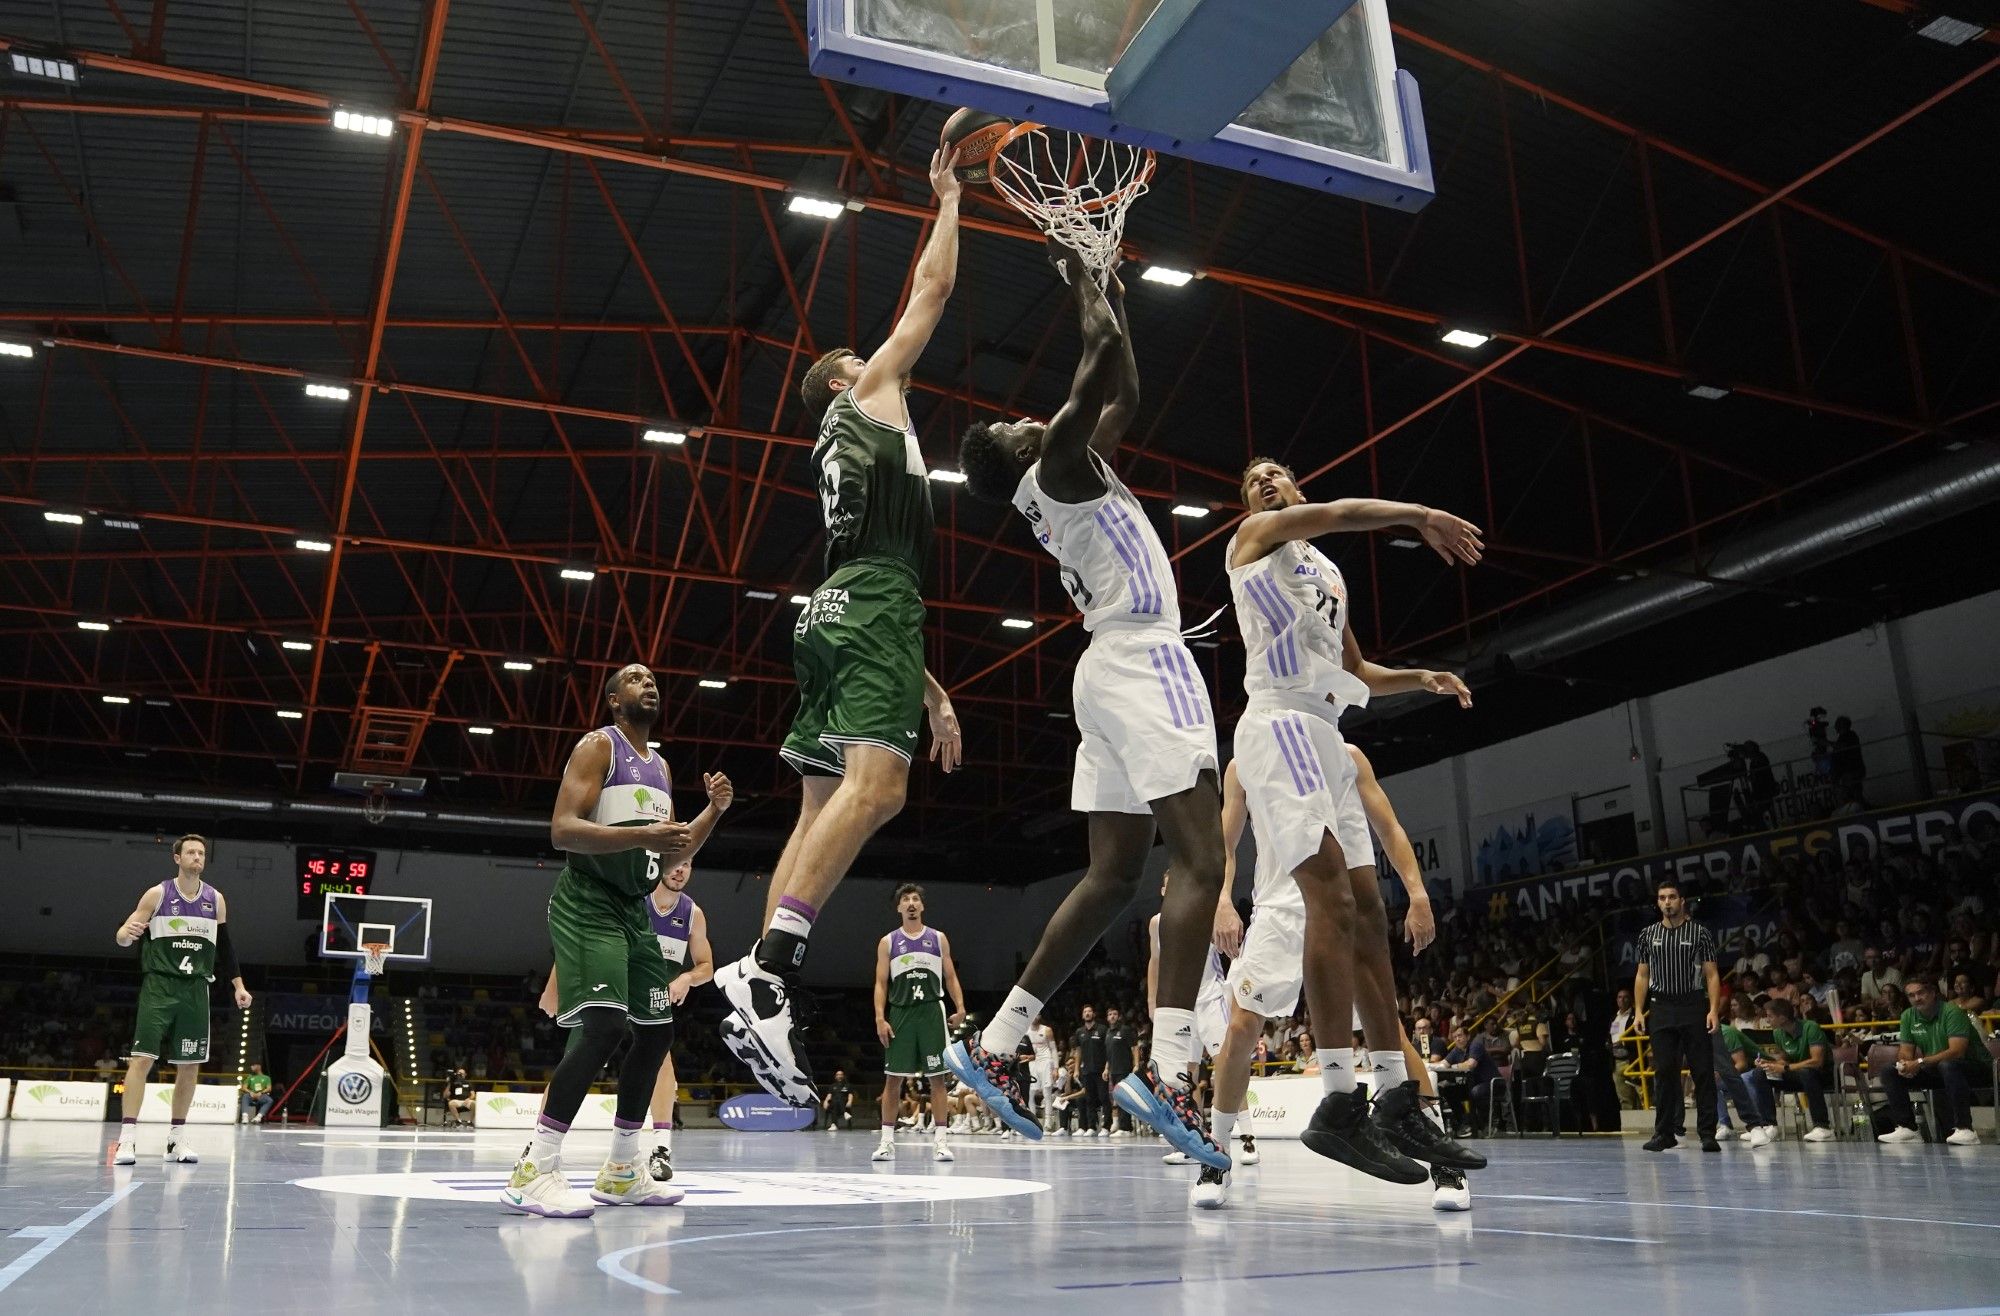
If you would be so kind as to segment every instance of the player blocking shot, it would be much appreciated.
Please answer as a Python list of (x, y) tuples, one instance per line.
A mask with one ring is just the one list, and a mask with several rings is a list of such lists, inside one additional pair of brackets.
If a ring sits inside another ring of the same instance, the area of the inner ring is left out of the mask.
[(595, 1208), (572, 1200), (561, 1169), (562, 1142), (595, 1077), (628, 1034), (631, 1041), (619, 1075), (611, 1151), (591, 1187), (590, 1201), (609, 1205), (672, 1206), (683, 1194), (656, 1179), (639, 1153), (639, 1139), (664, 1061), (671, 1051), (675, 978), (646, 912), (662, 871), (690, 862), (733, 801), (733, 787), (720, 772), (704, 776), (708, 805), (690, 824), (674, 821), (671, 772), (646, 739), (661, 710), (658, 687), (648, 667), (634, 662), (613, 673), (602, 689), (611, 722), (579, 740), (564, 771), (551, 822), (551, 841), (567, 855), (548, 906), (549, 932), (555, 955), (556, 1021), (575, 1032), (550, 1081), (534, 1132), (500, 1197), (510, 1209), (547, 1217), (587, 1217)]
[(929, 719), (932, 758), (946, 773), (956, 769), (961, 752), (960, 729), (950, 699), (924, 666), (922, 583), (936, 534), (929, 479), (906, 398), (910, 375), (942, 316), (957, 275), (959, 189), (954, 153), (942, 148), (932, 158), (929, 175), (939, 203), (936, 218), (915, 270), (907, 306), (889, 337), (869, 358), (839, 347), (816, 360), (800, 384), (805, 411), (819, 426), (813, 453), (826, 535), (825, 578), (803, 607), (794, 628), (794, 667), (801, 703), (780, 754), (802, 777), (801, 812), (772, 875), (762, 935), (748, 955), (719, 969), (716, 979), (732, 1007), (722, 1024), (723, 1041), (768, 1092), (799, 1107), (819, 1103), (797, 1035), (792, 1004), (814, 922), (866, 842), (902, 809), (921, 724)]
[(142, 974), (133, 1041), (122, 1094), (120, 1134), (112, 1160), (115, 1165), (132, 1166), (137, 1160), (137, 1124), (153, 1063), (162, 1059), (175, 1066), (169, 1132), (163, 1155), (168, 1163), (195, 1164), (199, 1157), (185, 1142), (184, 1127), (210, 1047), (209, 985), (218, 971), (231, 983), (236, 1008), (248, 1009), (252, 1002), (229, 938), (227, 904), (222, 894), (204, 880), (209, 843), (199, 835), (180, 836), (171, 849), (177, 871), (172, 878), (148, 889), (114, 936), (121, 948), (139, 943)]
[[(948, 1120), (941, 1115), (947, 1108), (947, 1069), (942, 1058), (950, 1030), (958, 1027), (965, 1017), (964, 997), (946, 935), (924, 924), (923, 888), (906, 882), (894, 893), (901, 925), (878, 942), (874, 997), (877, 1034), (885, 1048), (885, 1081), (881, 1099), (880, 1139), (871, 1159), (882, 1162), (896, 1158), (894, 1136), (900, 1095), (908, 1078), (928, 1080), (933, 1121), (933, 1159), (943, 1163), (955, 1159), (947, 1144)], [(948, 1017), (945, 1007), (947, 993), (953, 1009)]]
[(1206, 684), (1180, 633), (1179, 601), (1171, 561), (1143, 509), (1109, 465), (1137, 413), (1139, 381), (1115, 271), (1101, 289), (1077, 253), (1051, 241), (1049, 257), (1070, 287), (1084, 342), (1067, 401), (1046, 425), (1029, 420), (974, 425), (961, 440), (961, 467), (973, 496), (1015, 506), (1051, 556), (1091, 638), (1072, 679), (1074, 716), (1080, 739), (1072, 782), (1071, 807), (1087, 815), (1091, 863), (1051, 920), (1024, 972), (979, 1038), (949, 1047), (946, 1064), (1013, 1130), (1032, 1140), (1042, 1135), (1011, 1074), (1014, 1051), (1033, 1018), (1134, 898), (1156, 830), (1164, 835), (1175, 877), (1162, 900), (1157, 1008), (1150, 1062), (1120, 1081), (1112, 1098), (1190, 1157), (1223, 1169), (1229, 1158), (1209, 1137), (1192, 1091), (1195, 1008), (1223, 866), (1215, 727)]
[[(1426, 691), (1471, 703), (1463, 683), (1451, 673), (1382, 667), (1365, 661), (1348, 624), (1349, 594), (1341, 571), (1309, 541), (1329, 533), (1409, 526), (1449, 562), (1477, 563), (1483, 551), (1477, 528), (1455, 516), (1413, 504), (1358, 498), (1318, 504), (1305, 501), (1288, 467), (1261, 457), (1245, 468), (1241, 490), (1249, 514), (1226, 546), (1228, 577), (1245, 647), (1246, 708), (1235, 729), (1235, 760), (1263, 857), (1296, 882), (1304, 909), (1303, 988), (1312, 1017), (1321, 1027), (1317, 1052), (1324, 1096), (1301, 1139), (1309, 1149), (1391, 1183), (1423, 1183), (1428, 1172), (1395, 1146), (1415, 1097), (1401, 1080), (1373, 1105), (1359, 1092), (1351, 1048), (1324, 1046), (1357, 1010), (1366, 1037), (1383, 1039), (1400, 1036), (1392, 993), (1356, 992), (1357, 964), (1387, 929), (1371, 879), (1368, 904), (1358, 902), (1348, 854), (1369, 855), (1364, 822), (1356, 801), (1356, 770), (1337, 725), (1342, 709), (1365, 705), (1371, 695)], [(1400, 1051), (1379, 1053), (1394, 1071), (1404, 1063)]]

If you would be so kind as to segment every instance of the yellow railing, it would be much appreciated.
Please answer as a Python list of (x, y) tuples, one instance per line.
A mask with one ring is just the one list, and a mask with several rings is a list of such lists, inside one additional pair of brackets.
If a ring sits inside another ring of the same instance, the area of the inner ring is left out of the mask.
[[(1641, 1097), (1643, 1109), (1652, 1109), (1651, 1079), (1655, 1075), (1646, 1058), (1648, 1038), (1629, 1029), (1616, 1040), (1632, 1044), (1634, 1051), (1633, 1059), (1622, 1067), (1622, 1073), (1632, 1080)], [(1900, 1019), (1885, 1020), (1855, 1020), (1820, 1025), (1823, 1031), (1832, 1034), (1865, 1030), (1882, 1031), (1900, 1027)], [(2000, 1010), (1991, 1010), (1975, 1017), (1989, 1035), (2000, 1025)], [(1864, 1055), (1861, 1064), (1866, 1068)]]

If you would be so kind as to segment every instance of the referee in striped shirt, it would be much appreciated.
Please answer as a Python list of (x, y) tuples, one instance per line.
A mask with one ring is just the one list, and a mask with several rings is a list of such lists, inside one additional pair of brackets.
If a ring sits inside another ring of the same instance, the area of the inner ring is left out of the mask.
[(1677, 1146), (1682, 1110), (1681, 1070), (1684, 1065), (1692, 1075), (1697, 1126), (1703, 1152), (1720, 1152), (1716, 1137), (1716, 1092), (1711, 1035), (1718, 1024), (1721, 996), (1714, 941), (1708, 930), (1691, 919), (1677, 883), (1670, 879), (1658, 883), (1655, 900), (1662, 919), (1640, 931), (1637, 944), (1638, 959), (1634, 987), (1634, 1031), (1650, 1035), (1655, 1083), (1655, 1134), (1643, 1147), (1651, 1153)]

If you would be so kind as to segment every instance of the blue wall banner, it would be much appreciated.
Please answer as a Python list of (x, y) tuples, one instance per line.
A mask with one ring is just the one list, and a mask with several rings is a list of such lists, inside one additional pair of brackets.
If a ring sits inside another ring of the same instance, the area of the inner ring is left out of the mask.
[(804, 1128), (814, 1121), (817, 1112), (810, 1108), (799, 1108), (761, 1093), (740, 1095), (726, 1100), (719, 1109), (718, 1114), (723, 1123), (731, 1128), (743, 1131), (790, 1131)]

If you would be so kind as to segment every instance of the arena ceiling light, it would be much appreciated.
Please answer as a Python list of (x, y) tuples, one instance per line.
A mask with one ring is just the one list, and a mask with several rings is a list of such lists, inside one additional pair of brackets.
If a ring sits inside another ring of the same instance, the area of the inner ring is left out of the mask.
[(786, 206), (790, 212), (828, 221), (840, 218), (848, 207), (844, 201), (803, 193), (792, 193)]
[(307, 538), (297, 538), (295, 542), (295, 548), (305, 551), (324, 553), (331, 553), (333, 545), (330, 541)]
[(54, 523), (80, 526), (84, 524), (85, 519), (81, 514), (57, 510), (45, 510), (43, 514), (45, 520)]
[(761, 601), (775, 601), (779, 597), (775, 591), (754, 588), (745, 590), (745, 597)]
[(1441, 341), (1449, 345), (1469, 349), (1481, 347), (1491, 340), (1491, 335), (1464, 328), (1454, 327), (1444, 330), (1440, 335)]
[(1405, 537), (1397, 537), (1389, 540), (1390, 546), (1402, 549), (1413, 549), (1421, 547), (1421, 541)]
[(79, 82), (78, 67), (74, 59), (61, 55), (15, 49), (10, 52), (11, 69), (15, 75), (49, 80), (74, 86)]
[(87, 620), (78, 620), (76, 624), (79, 629), (94, 632), (107, 632), (112, 629), (111, 624), (105, 621)]
[(1949, 46), (1957, 46), (1985, 37), (1987, 29), (1973, 23), (1947, 16), (1938, 16), (1917, 30), (1918, 35)]
[(790, 603), (795, 606), (803, 606), (809, 604), (811, 600), (809, 595), (801, 594), (795, 594), (790, 597)]
[(298, 652), (311, 652), (314, 647), (310, 641), (294, 639), (286, 639), (281, 641), (281, 647), (286, 650)]
[(495, 728), (484, 725), (467, 725), (466, 730), (469, 735), (488, 736), (495, 734)]
[(393, 134), (395, 121), (392, 116), (371, 114), (345, 109), (336, 109), (331, 121), (332, 125), (336, 130), (388, 139)]
[(658, 426), (645, 429), (641, 436), (643, 442), (668, 446), (679, 446), (685, 443), (689, 434), (684, 429), (674, 426)]
[(144, 522), (139, 518), (134, 516), (102, 514), (97, 517), (100, 526), (107, 529), (135, 532), (144, 530)]
[(1176, 288), (1184, 287), (1198, 277), (1193, 272), (1163, 265), (1151, 264), (1146, 267), (1140, 276), (1143, 281), (1155, 283)]
[(1205, 505), (1187, 504), (1177, 504), (1171, 509), (1173, 515), (1189, 519), (1205, 519), (1210, 513), (1210, 508)]
[(940, 468), (928, 471), (928, 477), (932, 482), (960, 485), (967, 483), (967, 476), (960, 471)]
[(132, 701), (129, 696), (114, 694), (105, 694), (101, 696), (101, 702), (112, 705), (129, 705)]
[(525, 660), (508, 659), (503, 661), (502, 665), (504, 670), (516, 672), (533, 672), (535, 664), (531, 661)]
[(698, 680), (698, 686), (703, 689), (716, 690), (723, 690), (727, 688), (729, 683), (726, 679), (714, 677), (705, 677)]
[(587, 582), (593, 581), (598, 573), (594, 566), (587, 564), (573, 564), (562, 565), (559, 570), (560, 578), (568, 581)]
[(1713, 401), (1728, 397), (1732, 390), (1726, 386), (1706, 381), (1690, 380), (1683, 383), (1683, 392), (1689, 396), (1697, 399)]
[(34, 349), (30, 344), (10, 339), (0, 339), (0, 356), (30, 359), (34, 356)]
[(1034, 625), (1033, 620), (1022, 618), (1008, 617), (1002, 619), (1000, 624), (1004, 628), (1022, 630), (1032, 629)]
[(283, 720), (303, 720), (304, 714), (300, 710), (280, 708), (276, 710), (276, 716)]
[(345, 402), (351, 398), (351, 390), (346, 386), (308, 381), (304, 386), (304, 392), (308, 397)]

